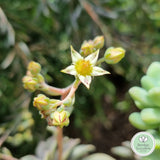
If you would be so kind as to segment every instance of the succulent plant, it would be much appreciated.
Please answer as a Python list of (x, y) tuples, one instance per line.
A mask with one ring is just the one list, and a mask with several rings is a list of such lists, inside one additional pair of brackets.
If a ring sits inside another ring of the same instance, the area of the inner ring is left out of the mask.
[[(160, 123), (160, 73), (160, 62), (153, 62), (149, 67), (146, 74), (141, 79), (141, 83), (142, 87), (135, 86), (130, 89), (129, 92), (136, 105), (141, 111), (132, 113), (129, 117), (129, 120), (132, 125), (138, 129), (143, 130), (145, 130), (151, 134), (152, 134), (155, 140), (155, 149), (153, 153), (148, 156), (144, 157), (141, 157), (134, 154), (133, 153), (130, 146), (129, 141), (127, 146), (123, 144), (120, 146), (114, 147), (111, 149), (112, 153), (124, 159), (148, 160), (159, 160), (160, 154), (160, 129), (159, 131)], [(140, 137), (140, 141), (146, 141), (146, 137)]]
[(141, 83), (142, 87), (136, 87), (138, 86), (132, 87), (129, 91), (129, 92), (134, 101), (136, 105), (141, 111), (142, 112), (135, 112), (130, 115), (129, 120), (133, 126), (141, 130), (154, 129), (158, 128), (160, 125), (160, 73), (160, 62), (153, 62), (149, 67), (147, 71), (146, 75), (141, 78)]
[[(2, 139), (1, 145), (5, 141), (11, 145), (14, 146), (18, 147), (20, 145), (25, 142), (29, 142), (33, 140), (33, 135), (32, 137), (31, 129), (34, 124), (34, 121), (31, 112), (27, 109), (29, 108), (23, 108), (20, 110), (22, 110), (15, 120), (11, 121), (0, 126), (0, 135), (3, 137), (5, 137), (3, 141)], [(6, 129), (9, 128), (8, 130)]]
[(115, 155), (124, 159), (128, 159), (131, 160), (136, 159), (136, 156), (133, 152), (131, 148), (130, 141), (124, 141), (123, 143), (122, 141), (122, 146), (118, 146), (114, 147), (111, 148), (111, 152)]
[[(159, 126), (160, 128), (160, 73), (160, 62), (153, 62), (149, 67), (146, 74), (141, 79), (141, 83), (142, 87), (132, 87), (129, 91), (130, 94), (134, 101), (136, 105), (141, 111), (142, 112), (135, 112), (130, 115), (129, 118), (130, 123), (135, 127), (141, 130), (147, 130), (147, 132), (149, 132), (154, 136), (156, 144), (155, 149), (155, 150), (151, 155), (141, 158), (143, 160), (156, 160), (160, 155), (159, 149), (160, 149), (159, 141), (160, 137)], [(149, 130), (152, 129), (154, 130)]]
[(133, 150), (132, 152), (130, 141), (128, 141), (122, 142), (122, 146), (118, 146), (111, 148), (111, 152), (115, 155), (124, 159), (129, 160), (159, 160), (160, 154), (160, 143), (159, 139), (160, 137), (160, 133), (158, 131), (154, 130), (148, 130), (146, 131), (153, 135), (153, 136), (155, 140), (156, 144), (154, 152), (148, 156), (142, 157), (139, 156), (133, 153)]
[[(65, 160), (99, 160), (97, 159), (104, 160), (115, 160), (115, 159), (108, 155), (103, 153), (96, 153), (89, 155), (89, 153), (95, 151), (95, 146), (90, 144), (80, 144), (80, 139), (74, 139), (66, 137), (64, 137), (63, 140), (63, 154), (62, 159)], [(20, 160), (57, 160), (58, 158), (57, 143), (56, 136), (51, 136), (45, 141), (43, 141), (39, 142), (38, 146), (37, 146), (35, 155), (27, 155), (21, 158)], [(56, 132), (56, 129), (53, 128), (55, 127), (49, 127), (49, 128), (54, 134), (58, 134)]]

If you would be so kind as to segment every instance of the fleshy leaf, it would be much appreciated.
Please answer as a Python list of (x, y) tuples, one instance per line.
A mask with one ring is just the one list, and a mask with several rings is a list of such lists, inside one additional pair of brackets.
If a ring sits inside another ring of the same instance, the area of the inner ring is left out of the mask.
[(97, 153), (93, 154), (81, 160), (115, 160), (115, 159), (108, 155), (103, 153)]
[(123, 146), (115, 146), (117, 147), (113, 147), (111, 150), (111, 151), (113, 154), (118, 156), (119, 157), (127, 159), (131, 159), (133, 156), (133, 151), (132, 153), (131, 149), (128, 148)]
[(82, 145), (78, 145), (73, 149), (73, 153), (72, 151), (70, 158), (71, 156), (71, 160), (75, 160), (80, 159), (86, 155), (87, 155), (91, 152), (95, 151), (96, 147), (95, 149), (95, 146), (91, 145), (81, 144)]

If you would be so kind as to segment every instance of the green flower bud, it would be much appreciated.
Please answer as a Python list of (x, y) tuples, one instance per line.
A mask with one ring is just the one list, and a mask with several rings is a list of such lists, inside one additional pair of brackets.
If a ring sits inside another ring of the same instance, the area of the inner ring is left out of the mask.
[(22, 80), (24, 88), (32, 92), (34, 92), (37, 88), (38, 90), (38, 86), (39, 87), (37, 78), (29, 77), (31, 76), (24, 76)]
[(111, 64), (115, 64), (119, 62), (125, 55), (125, 50), (123, 48), (119, 47), (117, 48), (111, 47), (107, 49), (104, 56), (106, 63)]
[(96, 36), (94, 40), (84, 41), (81, 47), (80, 51), (81, 55), (83, 55), (85, 57), (91, 54), (97, 50), (103, 48), (104, 44), (104, 37), (102, 36)]
[(94, 48), (99, 49), (103, 48), (104, 44), (104, 36), (99, 36), (95, 37), (95, 39), (93, 41)]
[(84, 41), (81, 47), (80, 51), (81, 55), (85, 57), (89, 55), (95, 51), (92, 41)]
[(61, 100), (54, 99), (50, 99), (50, 101), (49, 105), (51, 109), (56, 109), (57, 107), (57, 103)]
[(156, 128), (160, 125), (150, 125), (146, 123), (143, 121), (139, 112), (133, 112), (135, 113), (131, 113), (129, 117), (129, 120), (132, 125), (138, 129), (143, 130), (151, 129)]
[(151, 125), (154, 124), (152, 125), (156, 124), (160, 124), (160, 108), (146, 108), (142, 110), (141, 113), (141, 117), (144, 122)]
[(44, 95), (43, 94), (39, 94), (38, 96), (34, 98), (33, 106), (37, 108), (39, 111), (40, 109), (40, 111), (49, 109), (50, 99)]
[(39, 72), (36, 76), (36, 78), (37, 78), (39, 83), (43, 83), (44, 82), (44, 78)]
[(50, 115), (50, 117), (52, 120), (52, 125), (56, 126), (65, 127), (63, 126), (68, 126), (69, 124), (69, 117), (68, 119), (69, 116), (69, 112), (68, 112), (64, 110), (58, 111), (58, 110), (54, 112)]
[(28, 64), (28, 70), (34, 75), (38, 74), (39, 72), (40, 74), (41, 68), (41, 67), (39, 63), (32, 61)]

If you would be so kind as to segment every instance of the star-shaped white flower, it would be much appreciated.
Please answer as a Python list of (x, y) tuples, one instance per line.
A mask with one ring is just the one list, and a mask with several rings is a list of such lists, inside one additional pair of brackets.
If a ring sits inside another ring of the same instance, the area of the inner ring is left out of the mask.
[(99, 50), (98, 50), (84, 58), (78, 52), (74, 50), (72, 46), (71, 47), (71, 51), (72, 65), (71, 65), (66, 68), (62, 70), (62, 72), (73, 75), (79, 78), (82, 83), (89, 89), (91, 81), (91, 76), (100, 76), (106, 74), (111, 74), (107, 71), (106, 71), (99, 67), (95, 66), (99, 55)]

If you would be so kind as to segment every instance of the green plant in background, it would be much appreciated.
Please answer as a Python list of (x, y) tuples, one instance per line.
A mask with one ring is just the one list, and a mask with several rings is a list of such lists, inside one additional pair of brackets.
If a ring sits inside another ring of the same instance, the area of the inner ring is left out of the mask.
[(130, 141), (128, 141), (122, 142), (122, 146), (118, 146), (114, 147), (111, 148), (111, 152), (118, 157), (122, 158), (124, 160), (124, 159), (127, 160), (159, 160), (160, 153), (159, 150), (160, 144), (159, 146), (160, 142), (159, 144), (160, 140), (159, 141), (160, 136), (160, 133), (156, 130), (148, 130), (146, 131), (153, 135), (154, 138), (156, 143), (155, 149), (153, 153), (148, 156), (142, 157), (138, 155), (137, 155), (133, 152), (131, 148), (131, 144)]
[[(30, 112), (31, 110), (35, 123), (32, 128), (33, 143), (37, 143), (38, 139), (44, 139), (47, 133), (39, 134), (44, 129), (45, 123), (39, 123), (40, 120), (30, 102), (30, 94), (23, 91), (23, 87), (19, 85), (21, 82), (21, 78), (24, 74), (25, 68), (29, 61), (34, 60), (45, 66), (42, 71), (45, 78), (48, 83), (64, 87), (71, 83), (73, 77), (67, 75), (59, 74), (59, 70), (68, 65), (70, 60), (69, 51), (69, 46), (71, 42), (77, 51), (76, 46), (80, 46), (84, 39), (92, 38), (96, 35), (104, 33), (105, 41), (104, 45), (107, 47), (115, 45), (122, 46), (129, 51), (124, 61), (115, 65), (107, 65), (113, 74), (113, 82), (106, 77), (97, 78), (93, 81), (93, 85), (88, 92), (84, 87), (80, 87), (77, 93), (76, 108), (74, 111), (75, 120), (73, 125), (76, 129), (81, 131), (82, 135), (88, 140), (92, 138), (88, 128), (94, 128), (94, 122), (100, 121), (100, 124), (107, 128), (108, 121), (106, 119), (106, 113), (101, 106), (104, 95), (116, 109), (128, 111), (130, 105), (127, 100), (114, 105), (117, 101), (122, 98), (122, 94), (132, 85), (136, 85), (150, 63), (154, 60), (159, 61), (160, 37), (158, 33), (160, 24), (159, 21), (160, 14), (159, 10), (160, 6), (159, 0), (137, 0), (133, 1), (123, 0), (118, 0), (114, 1), (108, 0), (80, 0), (76, 1), (68, 0), (40, 0), (36, 1), (30, 0), (4, 0), (0, 1), (1, 12), (0, 13), (0, 70), (1, 74), (0, 79), (0, 103), (2, 107), (0, 112), (1, 130), (0, 134), (3, 136), (10, 130), (12, 125), (16, 124), (16, 118), (20, 116), (22, 111), (26, 109)], [(32, 152), (31, 148), (35, 148), (31, 144), (27, 143), (17, 149), (15, 155), (21, 156), (25, 152)], [(80, 54), (85, 47), (90, 45), (90, 43), (82, 44)], [(123, 78), (123, 84), (119, 89), (119, 77)], [(11, 132), (11, 136), (17, 133)], [(92, 118), (87, 119), (93, 114)], [(88, 47), (91, 51), (93, 48)], [(108, 70), (104, 64), (104, 68)], [(92, 114), (90, 111), (92, 108)]]
[(72, 84), (65, 88), (59, 88), (48, 85), (45, 81), (41, 73), (41, 68), (40, 64), (33, 61), (31, 61), (28, 65), (26, 76), (23, 77), (23, 82), (24, 88), (32, 92), (39, 90), (51, 96), (61, 96), (61, 99), (52, 99), (42, 94), (40, 94), (36, 97), (34, 99), (33, 105), (38, 109), (42, 117), (42, 118), (46, 119), (49, 126), (57, 126), (58, 130), (57, 136), (58, 148), (58, 160), (62, 160), (63, 151), (62, 153), (63, 141), (62, 137), (63, 133), (63, 127), (69, 125), (69, 117), (72, 112), (75, 99), (75, 93), (78, 87), (81, 83), (85, 85), (89, 90), (92, 79), (92, 76), (99, 76), (109, 74), (109, 72), (104, 70), (98, 66), (103, 62), (108, 62), (114, 64), (119, 62), (123, 58), (125, 54), (125, 50), (121, 48), (111, 48), (107, 49), (103, 57), (98, 60), (99, 54), (99, 49), (103, 47), (104, 43), (104, 39), (102, 36), (98, 36), (93, 40), (85, 41), (82, 45), (80, 50), (81, 54), (74, 50), (71, 45), (71, 52), (72, 64), (66, 68), (61, 71), (74, 76), (75, 80)]
[(160, 121), (159, 116), (160, 118), (160, 111), (159, 109), (160, 105), (160, 101), (159, 96), (160, 98), (160, 83), (159, 85), (160, 78), (159, 74), (160, 70), (160, 63), (158, 62), (153, 62), (149, 67), (147, 71), (146, 75), (141, 78), (141, 83), (142, 87), (133, 87), (128, 91), (135, 102), (136, 106), (141, 110), (140, 114), (139, 112), (132, 113), (129, 118), (130, 121), (132, 125), (139, 129), (144, 130), (151, 129), (155, 129), (159, 128)]
[[(1, 81), (0, 86), (0, 95), (1, 99), (0, 102), (1, 106), (0, 119), (1, 123), (0, 128), (0, 149), (6, 153), (10, 154), (7, 148), (1, 146), (5, 143), (11, 147), (8, 148), (17, 148), (24, 144), (30, 144), (33, 140), (32, 128), (33, 128), (35, 122), (30, 111), (29, 110), (30, 96), (24, 92), (22, 87), (18, 84), (21, 80), (23, 67), (17, 67), (19, 66), (23, 66), (19, 63), (27, 64), (27, 60), (25, 56), (22, 59), (22, 53), (25, 53), (29, 55), (29, 50), (26, 44), (22, 42), (16, 42), (16, 34), (14, 29), (12, 25), (6, 16), (1, 7), (0, 8), (0, 35), (1, 39), (0, 50), (1, 52), (0, 57), (1, 61), (0, 68), (1, 73), (0, 80)], [(25, 145), (22, 152), (27, 149), (29, 149)], [(16, 55), (19, 53), (19, 56)]]
[(137, 159), (137, 160), (140, 158), (138, 156), (134, 154), (131, 148), (131, 146), (130, 141), (124, 141), (123, 143), (122, 141), (122, 146), (118, 146), (114, 147), (111, 148), (111, 152), (118, 157), (121, 157), (123, 159), (132, 160)]
[[(141, 130), (150, 130), (147, 132), (151, 132), (155, 138), (156, 140), (156, 144), (155, 151), (149, 156), (145, 158), (141, 158), (146, 160), (150, 159), (153, 160), (158, 158), (160, 155), (159, 149), (160, 149), (159, 143), (160, 141), (160, 135), (159, 131), (160, 123), (160, 108), (159, 110), (160, 104), (160, 74), (159, 76), (160, 70), (160, 62), (153, 62), (149, 67), (146, 73), (146, 75), (141, 78), (141, 83), (142, 87), (132, 87), (129, 91), (130, 94), (134, 101), (136, 105), (141, 111), (142, 112), (135, 112), (130, 115), (129, 118), (130, 123), (135, 127)], [(152, 131), (151, 129), (156, 129)]]
[(130, 123), (135, 127), (140, 130), (144, 130), (152, 134), (155, 139), (155, 143), (156, 143), (155, 147), (155, 151), (150, 155), (145, 157), (140, 157), (133, 154), (130, 147), (126, 148), (126, 146), (113, 147), (112, 151), (113, 153), (121, 157), (126, 158), (131, 158), (135, 157), (135, 159), (148, 160), (158, 160), (160, 156), (160, 129), (159, 131), (160, 125), (160, 73), (160, 62), (153, 62), (149, 67), (146, 73), (141, 79), (141, 85), (142, 87), (135, 86), (135, 87), (130, 88), (129, 93), (133, 100), (134, 100), (136, 107), (142, 111), (138, 112), (134, 112), (130, 114), (129, 119)]
[[(85, 144), (80, 144), (80, 139), (72, 139), (68, 137), (64, 137), (63, 140), (64, 145), (63, 148), (63, 155), (62, 159), (65, 160), (95, 160), (99, 159), (104, 160), (115, 160), (115, 159), (108, 155), (103, 153), (95, 153), (88, 156), (91, 152), (95, 151), (95, 146), (94, 146), (90, 144), (89, 145)], [(52, 127), (48, 127), (48, 131), (49, 130), (54, 134), (45, 141), (41, 141), (36, 148), (36, 155), (27, 155), (21, 158), (20, 160), (56, 160), (58, 157), (58, 151), (57, 147), (56, 134), (58, 134), (56, 128)]]
[[(27, 107), (25, 110), (24, 108), (15, 120), (14, 123), (10, 122), (11, 123), (5, 123), (1, 125), (0, 134), (6, 133), (1, 137), (0, 146), (1, 146), (4, 141), (5, 141), (14, 146), (18, 146), (24, 143), (25, 142), (31, 142), (33, 137), (32, 138), (31, 129), (32, 125), (33, 127), (34, 121), (31, 114), (28, 110)], [(12, 127), (8, 129), (5, 128), (8, 128), (8, 125)]]

